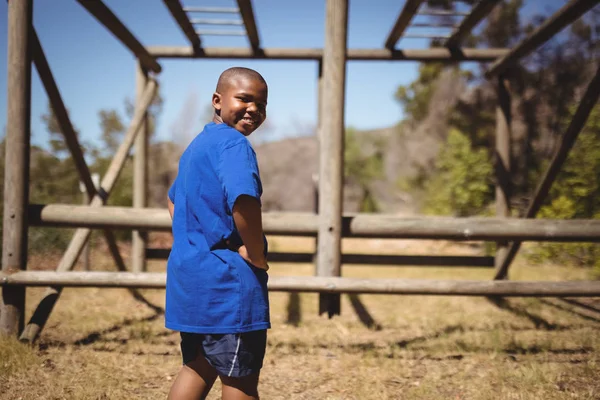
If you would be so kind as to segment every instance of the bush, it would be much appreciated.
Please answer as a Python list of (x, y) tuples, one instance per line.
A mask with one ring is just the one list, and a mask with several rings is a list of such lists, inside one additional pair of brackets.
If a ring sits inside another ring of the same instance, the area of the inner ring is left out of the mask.
[(425, 184), (425, 191), (424, 212), (431, 214), (465, 216), (477, 215), (484, 211), (486, 205), (492, 198), (493, 193), (492, 186), (492, 164), (485, 148), (473, 149), (469, 138), (457, 129), (451, 129), (445, 145), (440, 152), (436, 164), (436, 172)]
[[(600, 107), (596, 106), (592, 112), (586, 124), (568, 157), (551, 190), (549, 197), (549, 204), (541, 208), (538, 217), (552, 219), (600, 219)], [(549, 260), (553, 262), (590, 266), (594, 265), (600, 273), (600, 245), (592, 243), (541, 243), (531, 249), (530, 257), (533, 261), (542, 262)]]

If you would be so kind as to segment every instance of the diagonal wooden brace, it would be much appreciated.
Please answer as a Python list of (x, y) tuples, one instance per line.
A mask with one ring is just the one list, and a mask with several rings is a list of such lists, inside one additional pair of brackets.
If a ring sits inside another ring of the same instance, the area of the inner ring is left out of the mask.
[[(600, 97), (600, 67), (599, 67), (587, 88), (569, 126), (563, 135), (557, 151), (550, 164), (541, 182), (538, 187), (526, 213), (525, 218), (534, 218), (541, 207), (549, 192), (552, 185), (566, 160), (569, 153), (579, 134), (584, 127), (589, 116)], [(504, 256), (497, 265), (494, 277), (495, 280), (506, 278), (511, 264), (520, 248), (521, 242), (515, 240), (510, 246)]]
[[(157, 81), (149, 80), (139, 104), (136, 108), (130, 125), (127, 131), (123, 142), (117, 151), (100, 185), (99, 189), (90, 202), (90, 207), (102, 207), (108, 198), (124, 166), (138, 131), (144, 119), (144, 115), (147, 111), (157, 91)], [(33, 343), (43, 328), (63, 288), (55, 287), (47, 290), (21, 335), (19, 340)], [(72, 270), (91, 233), (91, 229), (83, 228), (76, 231), (56, 270), (60, 272)], [(110, 247), (112, 241), (108, 238)]]
[[(80, 179), (84, 184), (89, 199), (93, 199), (97, 193), (94, 185), (79, 142), (75, 131), (69, 117), (61, 95), (43, 50), (43, 48), (34, 29), (33, 32), (33, 61), (47, 93), (57, 121), (64, 136), (65, 141), (79, 173)], [(122, 269), (124, 264), (113, 236), (110, 231), (104, 229), (104, 234), (118, 269)], [(85, 235), (81, 234), (74, 238), (78, 244), (83, 240), (84, 246), (87, 241), (88, 232)]]

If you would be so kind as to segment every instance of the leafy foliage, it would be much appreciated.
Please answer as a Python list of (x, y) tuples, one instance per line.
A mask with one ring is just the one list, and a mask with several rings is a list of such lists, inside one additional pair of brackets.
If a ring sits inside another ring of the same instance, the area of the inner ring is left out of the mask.
[(448, 136), (446, 145), (442, 148), (436, 163), (436, 172), (433, 176), (425, 185), (426, 197), (424, 211), (431, 214), (466, 216), (480, 214), (492, 197), (492, 164), (485, 149), (473, 149), (469, 138), (457, 129), (452, 129)]
[[(589, 117), (587, 122), (570, 153), (550, 192), (548, 204), (541, 209), (538, 216), (542, 218), (555, 219), (570, 219), (585, 218), (600, 219), (600, 106), (596, 106)], [(533, 260), (541, 261), (550, 260), (560, 263), (573, 263), (583, 265), (595, 265), (600, 271), (600, 245), (589, 243), (542, 243), (533, 249), (531, 256)]]
[[(383, 173), (383, 161), (381, 147), (383, 143), (370, 142), (362, 137), (360, 141), (354, 129), (349, 128), (345, 133), (344, 175), (346, 179), (351, 181), (359, 185), (362, 191), (362, 198), (360, 207), (360, 211), (365, 212), (377, 212), (379, 207), (375, 198), (370, 190), (369, 185), (371, 181), (382, 177)], [(372, 154), (366, 154), (365, 147), (371, 146), (375, 149)]]
[(444, 67), (442, 63), (430, 63), (428, 64), (421, 64), (419, 68), (419, 76), (416, 81), (407, 86), (399, 86), (395, 94), (395, 98), (403, 105), (405, 114), (415, 121), (421, 121), (427, 116), (430, 100), (434, 90), (434, 84)]

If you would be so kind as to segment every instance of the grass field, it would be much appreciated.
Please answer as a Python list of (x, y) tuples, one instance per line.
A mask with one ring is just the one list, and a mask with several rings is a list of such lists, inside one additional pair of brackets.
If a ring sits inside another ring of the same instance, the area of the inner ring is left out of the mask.
[[(505, 299), (496, 301), (475, 297), (398, 296), (378, 295), (342, 296), (342, 316), (331, 319), (317, 315), (318, 296), (313, 294), (270, 293), (273, 328), (269, 332), (267, 353), (259, 390), (265, 399), (600, 399), (600, 299)], [(136, 300), (124, 289), (66, 289), (63, 293), (37, 344), (32, 348), (11, 339), (0, 339), (0, 399), (164, 399), (180, 366), (178, 334), (163, 328), (163, 315)], [(345, 266), (343, 276), (383, 278), (491, 279), (491, 269), (458, 268)], [(480, 254), (478, 247), (440, 242), (356, 240), (344, 242), (345, 249), (360, 252), (403, 254)], [(517, 280), (574, 280), (590, 278), (588, 270), (561, 266), (530, 266), (521, 258), (511, 269), (511, 278)], [(273, 264), (270, 275), (312, 275), (314, 266), (305, 264)], [(311, 240), (273, 238), (270, 247), (279, 251), (311, 250)], [(93, 270), (113, 270), (110, 260), (95, 250)], [(164, 306), (164, 290), (143, 290), (144, 296), (157, 306)], [(28, 317), (45, 289), (28, 289), (27, 299)], [(44, 268), (53, 268), (57, 261), (51, 257), (33, 257), (29, 264)], [(164, 262), (151, 262), (150, 270), (164, 271)], [(220, 390), (217, 382), (209, 399), (219, 399)]]

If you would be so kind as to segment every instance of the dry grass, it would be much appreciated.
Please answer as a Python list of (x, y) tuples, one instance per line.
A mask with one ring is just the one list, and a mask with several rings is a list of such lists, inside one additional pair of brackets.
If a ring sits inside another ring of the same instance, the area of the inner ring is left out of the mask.
[[(557, 299), (508, 299), (494, 303), (484, 298), (374, 295), (342, 296), (342, 316), (329, 319), (317, 315), (319, 296), (312, 294), (271, 293), (273, 329), (269, 331), (267, 355), (261, 379), (260, 391), (264, 399), (596, 399), (600, 398), (600, 310), (600, 301), (579, 298), (587, 307)], [(0, 399), (164, 399), (180, 364), (178, 334), (163, 328), (163, 316), (133, 298), (125, 289), (65, 289), (37, 345), (33, 350), (7, 338), (0, 341)], [(430, 268), (349, 266), (344, 269), (344, 276), (456, 279), (490, 279), (492, 270), (471, 268)], [(343, 245), (354, 252), (466, 254), (480, 251), (472, 246), (430, 242), (394, 241), (347, 241)], [(521, 260), (513, 268), (511, 278), (518, 279), (571, 280), (588, 278), (587, 270), (553, 266), (529, 267)], [(272, 249), (294, 251), (311, 250), (313, 241), (275, 238), (271, 240)], [(275, 264), (270, 275), (312, 275), (313, 265)], [(43, 289), (28, 289), (27, 302), (29, 314), (41, 296)], [(148, 290), (143, 294), (156, 305), (164, 305), (164, 291)], [(97, 269), (111, 269), (110, 262), (96, 253)], [(156, 262), (150, 265), (152, 270), (164, 270), (164, 263)], [(219, 399), (219, 386), (217, 382), (210, 398)]]

